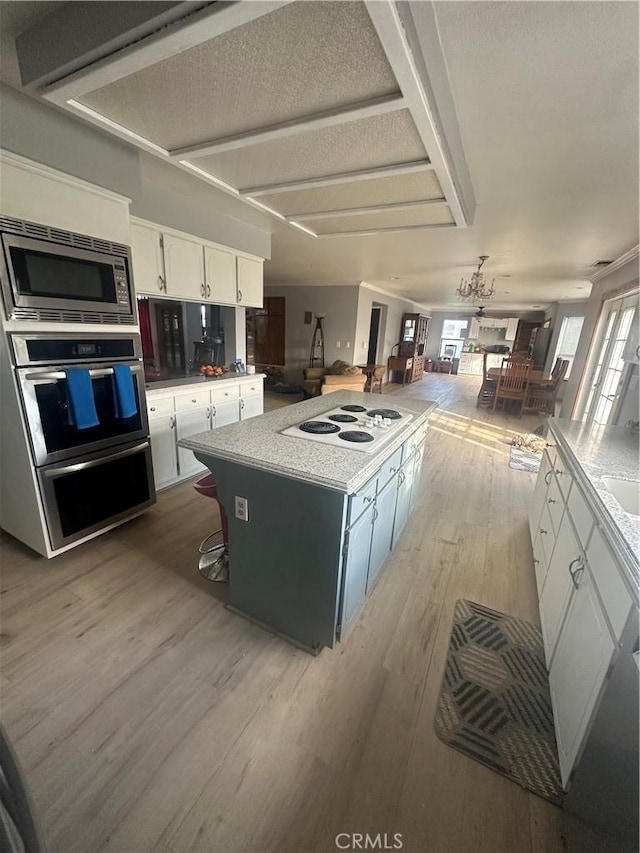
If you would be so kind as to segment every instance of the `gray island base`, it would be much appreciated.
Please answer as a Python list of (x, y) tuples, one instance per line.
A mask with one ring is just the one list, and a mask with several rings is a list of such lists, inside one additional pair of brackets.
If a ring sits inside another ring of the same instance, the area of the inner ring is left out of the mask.
[[(437, 408), (435, 402), (343, 391), (295, 404), (249, 420), (190, 437), (181, 441), (216, 477), (219, 496), (229, 518), (229, 607), (313, 654), (344, 639), (354, 623), (387, 558), (396, 545), (417, 496), (429, 415)], [(361, 404), (369, 409), (386, 407), (412, 413), (413, 417), (373, 454), (281, 434), (282, 430), (346, 404)], [(236, 517), (236, 497), (246, 499), (246, 520)]]

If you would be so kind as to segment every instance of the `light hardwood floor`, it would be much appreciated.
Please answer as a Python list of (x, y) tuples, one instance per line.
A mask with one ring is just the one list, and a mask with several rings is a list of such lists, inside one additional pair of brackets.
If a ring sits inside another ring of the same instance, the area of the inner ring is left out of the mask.
[(337, 833), (402, 833), (403, 850), (430, 853), (562, 851), (559, 810), (438, 741), (433, 724), (455, 602), (463, 597), (535, 622), (539, 621), (526, 513), (535, 477), (508, 468), (508, 440), (513, 432), (530, 431), (540, 420), (493, 415), (475, 407), (478, 379), (430, 374), (417, 384), (386, 389), (397, 396), (436, 399), (440, 406), (429, 431), (419, 500), (401, 541), (346, 642), (313, 658), (224, 608), (225, 586), (203, 582), (196, 570), (197, 546), (213, 523), (211, 503), (195, 493), (190, 482), (160, 493), (157, 505), (140, 518), (48, 562), (6, 536), (2, 537), (2, 717), (25, 772), (49, 851), (205, 851), (209, 853), (240, 851), (335, 851)]

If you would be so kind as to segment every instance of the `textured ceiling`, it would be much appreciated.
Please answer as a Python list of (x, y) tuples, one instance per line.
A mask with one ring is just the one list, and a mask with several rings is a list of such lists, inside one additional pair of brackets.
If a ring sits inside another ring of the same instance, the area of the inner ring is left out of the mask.
[(306, 225), (319, 234), (354, 231), (363, 231), (368, 229), (385, 228), (412, 227), (420, 225), (449, 224), (455, 224), (447, 205), (427, 206), (409, 210), (399, 211), (386, 211), (382, 213), (338, 217), (306, 222), (302, 219), (298, 221)]
[(284, 193), (269, 193), (262, 201), (286, 215), (347, 209), (355, 207), (439, 198), (444, 194), (434, 171), (425, 171), (312, 189), (300, 190)]
[(362, 2), (296, 2), (80, 98), (84, 104), (169, 150), (278, 123), (398, 91), (397, 83)]
[(198, 159), (197, 165), (233, 186), (240, 188), (297, 180), (401, 163), (425, 158), (425, 152), (410, 115), (406, 109), (306, 133)]

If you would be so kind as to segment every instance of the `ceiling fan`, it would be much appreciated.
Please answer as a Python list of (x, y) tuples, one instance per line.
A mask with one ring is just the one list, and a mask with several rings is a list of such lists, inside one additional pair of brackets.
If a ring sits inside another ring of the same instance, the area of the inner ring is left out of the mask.
[(474, 316), (478, 318), (482, 318), (486, 316), (484, 310), (484, 306), (478, 306), (479, 310), (476, 312)]

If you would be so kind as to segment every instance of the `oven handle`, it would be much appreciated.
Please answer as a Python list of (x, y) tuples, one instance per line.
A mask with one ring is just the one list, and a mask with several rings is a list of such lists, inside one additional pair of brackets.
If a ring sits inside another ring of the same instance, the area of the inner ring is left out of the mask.
[(52, 469), (42, 469), (44, 476), (53, 479), (65, 474), (76, 472), (98, 466), (104, 463), (109, 462), (132, 455), (148, 448), (150, 443), (146, 441), (137, 445), (115, 453), (95, 459)]
[[(46, 381), (63, 380), (67, 378), (66, 372), (62, 371), (56, 371), (54, 372), (39, 372), (27, 374), (25, 377), (26, 380), (42, 380)], [(89, 372), (90, 377), (95, 377), (111, 375), (114, 373), (113, 368), (105, 368), (101, 369), (90, 369)], [(132, 372), (141, 372), (141, 365), (131, 365), (130, 368)]]

